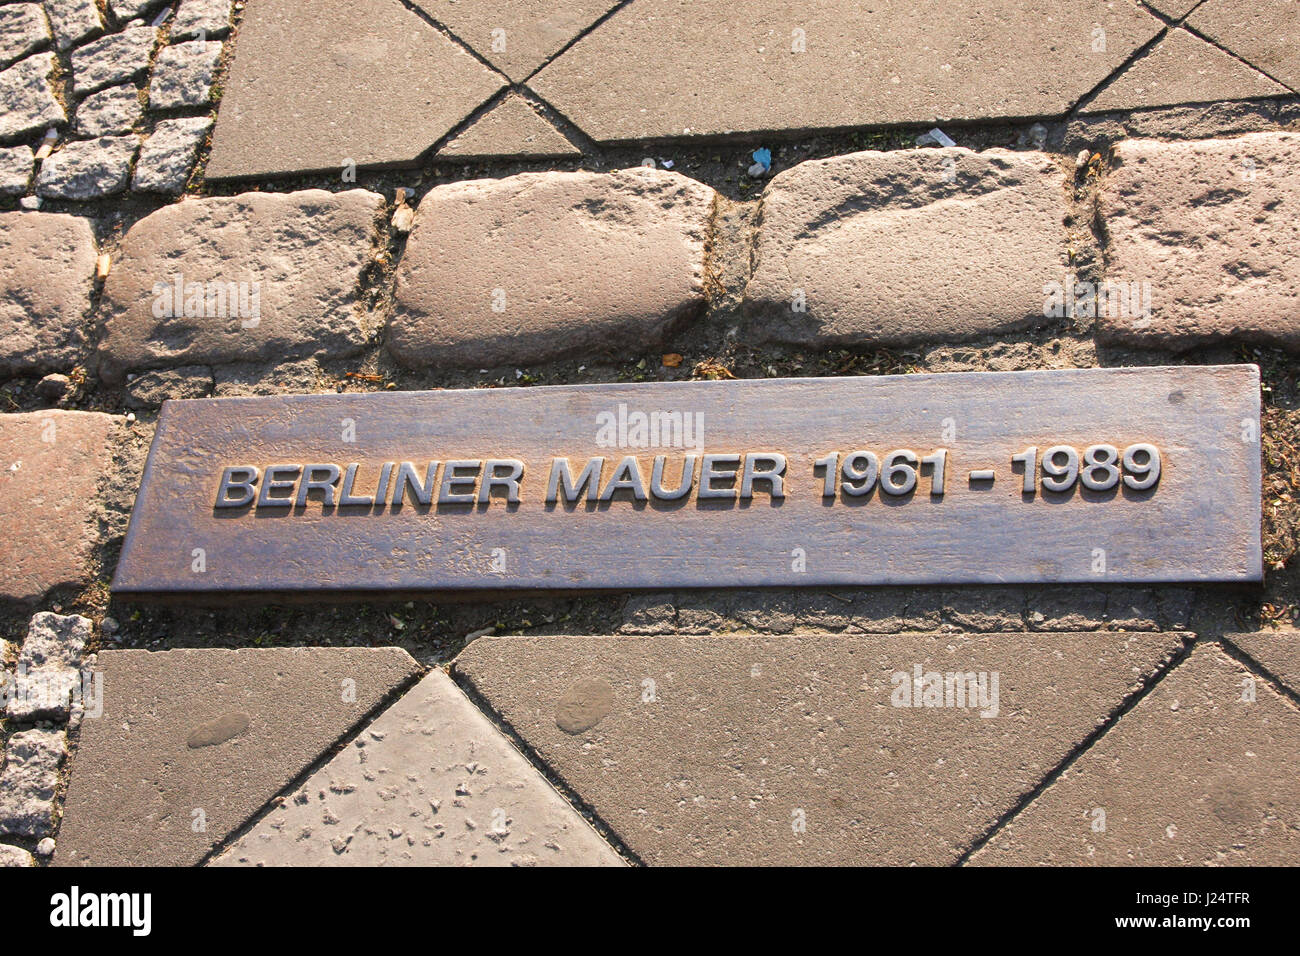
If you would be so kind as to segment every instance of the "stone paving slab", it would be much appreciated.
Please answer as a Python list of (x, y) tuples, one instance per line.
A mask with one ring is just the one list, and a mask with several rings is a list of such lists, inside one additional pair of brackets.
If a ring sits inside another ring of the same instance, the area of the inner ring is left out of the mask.
[(130, 25), (122, 32), (101, 38), (74, 51), (71, 56), (74, 89), (76, 96), (81, 97), (106, 87), (122, 83), (147, 70), (151, 53), (158, 39), (158, 31), (148, 25)]
[(56, 63), (52, 53), (39, 53), (22, 60), (0, 73), (0, 140), (13, 140), (49, 126), (65, 123), (67, 118), (63, 106), (55, 99), (50, 82)]
[(0, 845), (0, 868), (30, 867), (35, 866), (35, 861), (31, 854), (19, 847), (7, 845)]
[[(361, 272), (371, 262), (376, 220), (383, 206), (383, 197), (361, 189), (335, 193), (307, 190), (285, 194), (247, 193), (232, 197), (197, 199), (164, 207), (135, 224), (126, 235), (104, 289), (105, 335), (99, 346), (100, 375), (109, 382), (121, 384), (127, 371), (170, 366), (357, 354), (365, 343), (356, 294)], [(174, 292), (179, 279), (184, 293)]]
[(0, 68), (5, 67), (52, 40), (48, 21), (39, 3), (14, 3), (0, 7)]
[(5, 712), (10, 719), (19, 721), (46, 720), (66, 722), (71, 715), (73, 690), (80, 681), (80, 669), (84, 650), (93, 633), (93, 624), (89, 619), (76, 615), (65, 616), (41, 611), (32, 617), (18, 663), (14, 694), (8, 701)]
[(946, 0), (885, 0), (867, 5), (851, 0), (831, 0), (811, 6), (792, 0), (770, 0), (747, 7), (746, 16), (738, 20), (730, 0), (638, 0), (622, 8), (530, 80), (530, 87), (599, 142), (885, 124), (1050, 116), (1064, 113), (1163, 28), (1163, 23), (1134, 4), (1083, 0), (993, 0), (980, 4), (954, 4)]
[(129, 133), (143, 113), (136, 87), (129, 83), (105, 89), (86, 98), (77, 108), (75, 120), (77, 135), (89, 137), (105, 136)]
[(220, 37), (230, 30), (231, 0), (182, 0), (171, 25), (171, 35), (174, 39), (200, 35), (210, 39)]
[(197, 40), (165, 47), (156, 57), (149, 92), (150, 106), (157, 109), (168, 109), (203, 106), (209, 101), (211, 85), (222, 51), (222, 43)]
[(516, 82), (521, 82), (607, 12), (617, 6), (616, 0), (448, 0), (414, 0), (415, 4), (449, 29), (461, 40)]
[(852, 154), (802, 163), (776, 176), (764, 191), (754, 273), (745, 290), (745, 307), (753, 340), (822, 345), (882, 345), (960, 339), (1018, 328), (1043, 318), (1046, 285), (1065, 281), (1066, 174), (1046, 154), (952, 148)]
[(1290, 95), (1285, 87), (1220, 49), (1183, 29), (1173, 29), (1156, 46), (1122, 73), (1080, 112), (1087, 113), (1142, 109), (1229, 100), (1237, 100)]
[(1293, 0), (1254, 0), (1248, 4), (1235, 0), (1207, 0), (1193, 11), (1186, 23), (1194, 29), (1231, 50), (1256, 67), (1285, 84), (1292, 90), (1300, 93), (1300, 20)]
[(581, 152), (519, 95), (510, 93), (495, 107), (437, 152), (438, 159), (473, 160), (508, 156), (542, 158), (560, 158), (581, 156)]
[(37, 194), (45, 198), (77, 200), (100, 199), (125, 192), (130, 181), (130, 168), (140, 144), (139, 136), (128, 134), (121, 136), (108, 136), (93, 140), (70, 142), (44, 160), (37, 178)]
[[(950, 864), (1048, 774), (1146, 679), (1182, 647), (1182, 636), (1168, 633), (1004, 634), (956, 634), (479, 638), (458, 656), (454, 669), (639, 858), (650, 864)], [(925, 706), (925, 701), (944, 700), (943, 673), (984, 674), (984, 698), (962, 695), (968, 706)]]
[(79, 355), (84, 337), (82, 326), (90, 309), (97, 251), (91, 226), (86, 218), (51, 213), (21, 212), (0, 214), (0, 259), (6, 266), (0, 273), (0, 375), (70, 369)]
[(59, 769), (68, 754), (65, 735), (62, 730), (30, 729), (10, 735), (3, 756), (3, 768), (0, 772), (0, 836), (15, 836), (30, 839), (42, 839), (52, 831), (57, 807), (56, 798)]
[(373, 866), (386, 865), (534, 866), (539, 865), (621, 865), (618, 856), (440, 670), (434, 670), (368, 727), (354, 741), (215, 861), (215, 865)]
[(57, 410), (0, 415), (0, 525), (6, 532), (0, 539), (0, 598), (29, 603), (40, 599), (50, 589), (60, 586), (78, 586), (86, 583), (88, 562), (99, 535), (92, 522), (97, 486), (109, 462), (109, 437), (118, 419), (107, 414)]
[(371, 0), (363, 5), (349, 0), (249, 0), (235, 45), (234, 62), (225, 86), (206, 175), (213, 180), (371, 165), (411, 163), (505, 85), (505, 81), (397, 0)]
[(979, 865), (1297, 865), (1300, 852), (1300, 710), (1212, 644), (1199, 647), (970, 860)]
[(31, 181), (34, 164), (34, 154), (29, 146), (22, 145), (10, 148), (0, 148), (0, 195), (23, 195), (27, 190)]
[(1300, 259), (1294, 253), (1300, 245), (1300, 134), (1259, 132), (1232, 139), (1171, 143), (1131, 139), (1115, 146), (1115, 167), (1105, 179), (1099, 204), (1110, 238), (1107, 278), (1120, 283), (1150, 283), (1151, 310), (1118, 309), (1097, 318), (1099, 335), (1107, 340), (1181, 350), (1211, 341), (1238, 338), (1295, 348), (1300, 347), (1300, 327), (1295, 306), (1300, 297)]
[(199, 149), (211, 125), (210, 117), (196, 117), (160, 121), (143, 144), (136, 164), (132, 185), (134, 191), (178, 195), (184, 190)]
[(59, 49), (67, 49), (102, 31), (103, 27), (103, 20), (96, 0), (44, 0), (44, 6)]
[(318, 648), (258, 649), (193, 649), (151, 653), (137, 650), (100, 652), (96, 668), (103, 676), (103, 716), (83, 722), (54, 859), (55, 865), (194, 865), (325, 753), (376, 705), (419, 673), (416, 663), (399, 648)]
[(436, 187), (423, 197), (398, 271), (395, 312), (387, 337), (388, 350), (404, 366), (446, 365), (481, 366), (543, 361), (586, 351), (607, 354), (644, 352), (703, 309), (704, 242), (714, 200), (713, 189), (679, 174), (640, 168), (607, 173), (526, 173), (499, 180), (477, 180)]
[(1300, 631), (1267, 631), (1225, 635), (1225, 638), (1268, 670), (1294, 694), (1300, 695)]

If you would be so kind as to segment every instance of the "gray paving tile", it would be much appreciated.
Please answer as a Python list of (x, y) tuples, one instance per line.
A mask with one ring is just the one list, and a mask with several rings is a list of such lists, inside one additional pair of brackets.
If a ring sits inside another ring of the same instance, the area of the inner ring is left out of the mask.
[(1247, 3), (1236, 0), (1207, 0), (1188, 17), (1187, 24), (1220, 44), (1295, 91), (1300, 92), (1300, 20), (1294, 0), (1257, 0)]

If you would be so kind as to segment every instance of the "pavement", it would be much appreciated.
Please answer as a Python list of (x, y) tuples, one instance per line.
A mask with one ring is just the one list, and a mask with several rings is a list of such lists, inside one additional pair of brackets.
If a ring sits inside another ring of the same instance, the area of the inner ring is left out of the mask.
[[(614, 0), (0, 0), (0, 642), (0, 865), (1294, 865), (1300, 861), (1300, 360), (1300, 12), (1292, 0), (1018, 0), (824, 3)], [(1258, 587), (1171, 586), (721, 589), (337, 606), (154, 607), (118, 600), (109, 589), (160, 406), (165, 399), (589, 383), (1245, 362), (1261, 365), (1265, 581)]]

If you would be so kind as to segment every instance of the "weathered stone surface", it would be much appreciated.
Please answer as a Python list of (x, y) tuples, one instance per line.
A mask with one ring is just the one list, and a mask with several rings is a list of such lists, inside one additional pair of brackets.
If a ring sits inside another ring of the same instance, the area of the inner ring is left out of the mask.
[(54, 56), (49, 53), (41, 53), (29, 57), (0, 72), (0, 139), (11, 139), (22, 136), (51, 125), (66, 122), (66, 114), (61, 104), (54, 97), (49, 80), (55, 65)]
[(199, 106), (208, 103), (213, 76), (222, 51), (222, 44), (216, 42), (194, 41), (165, 47), (155, 60), (149, 92), (150, 107), (156, 109), (168, 109), (189, 106)]
[(414, 660), (398, 648), (298, 648), (257, 650), (104, 651), (96, 664), (106, 688), (103, 717), (83, 722), (55, 857), (55, 865), (194, 865), (307, 768), (380, 702), (419, 672)]
[(34, 163), (33, 152), (29, 146), (23, 145), (11, 148), (0, 149), (0, 195), (23, 195), (30, 185)]
[(422, 199), (397, 277), (397, 310), (387, 337), (388, 348), (401, 364), (478, 366), (541, 361), (579, 352), (632, 353), (655, 347), (674, 328), (703, 309), (704, 240), (715, 194), (709, 187), (677, 174), (640, 168), (608, 173), (526, 173), (504, 179), (463, 182), (434, 188)]
[(129, 20), (142, 15), (161, 5), (164, 0), (109, 0), (109, 6), (119, 21)]
[(505, 84), (503, 80), (397, 0), (373, 0), (365, 5), (348, 0), (313, 0), (309, 16), (297, 0), (264, 0), (248, 6), (236, 42), (235, 58), (223, 95), (207, 177), (219, 179), (374, 165), (411, 163)]
[[(1278, 693), (1212, 645), (1200, 646), (970, 860), (973, 864), (1120, 865), (1294, 865), (1300, 861), (1300, 830), (1295, 826), (1300, 797), (1300, 713)], [(1247, 685), (1254, 689), (1255, 700), (1244, 700)]]
[(618, 4), (612, 0), (571, 0), (565, 3), (554, 0), (415, 0), (416, 4), (449, 29), (481, 55), (516, 82), (521, 82), (608, 11)]
[(127, 26), (123, 32), (105, 37), (76, 50), (71, 57), (74, 87), (77, 97), (106, 87), (122, 83), (147, 69), (150, 57), (159, 32), (148, 25)]
[(0, 567), (7, 569), (0, 581), (0, 598), (32, 603), (53, 587), (79, 585), (85, 582), (87, 562), (99, 536), (90, 522), (97, 484), (108, 462), (108, 439), (116, 419), (106, 414), (57, 410), (0, 415), (0, 488), (0, 526), (7, 530), (0, 538)]
[(142, 147), (136, 165), (132, 188), (139, 192), (152, 192), (176, 195), (183, 191), (197, 156), (198, 151), (211, 125), (209, 117), (198, 117), (160, 121)]
[(171, 37), (180, 38), (202, 34), (209, 38), (221, 37), (229, 31), (231, 7), (231, 0), (182, 0), (171, 26)]
[(37, 194), (46, 198), (81, 200), (96, 199), (124, 192), (129, 181), (131, 162), (139, 146), (139, 138), (131, 133), (127, 135), (67, 143), (43, 162), (37, 178)]
[(440, 669), (434, 670), (364, 731), (354, 741), (214, 862), (218, 865), (465, 865), (618, 865), (621, 860)]
[(1184, 104), (1289, 95), (1286, 88), (1209, 43), (1182, 29), (1173, 29), (1150, 51), (1127, 69), (1081, 111), (1088, 113), (1141, 109)]
[(19, 847), (0, 844), (0, 868), (30, 867), (35, 866), (35, 861), (31, 854)]
[(440, 150), (437, 155), (439, 159), (469, 160), (508, 156), (525, 157), (567, 157), (580, 156), (581, 152), (519, 95), (512, 92), (500, 103)]
[(132, 83), (106, 89), (90, 96), (77, 107), (75, 120), (77, 133), (82, 136), (94, 137), (129, 133), (143, 113), (137, 89)]
[(745, 291), (745, 308), (755, 340), (810, 344), (897, 344), (965, 338), (1012, 329), (1043, 318), (1046, 284), (1064, 281), (1065, 176), (1050, 157), (1039, 153), (950, 149), (862, 153), (803, 163), (775, 177), (764, 192), (754, 274)]
[(87, 38), (96, 34), (103, 29), (103, 22), (95, 0), (44, 0), (44, 5), (59, 49), (67, 49)]
[(39, 839), (51, 832), (56, 808), (56, 792), (59, 766), (68, 754), (63, 730), (32, 729), (13, 734), (9, 739), (4, 752), (3, 769), (0, 773), (0, 835)]
[(66, 721), (70, 715), (71, 695), (80, 681), (80, 670), (84, 648), (93, 633), (93, 624), (89, 619), (76, 615), (64, 616), (42, 611), (31, 619), (28, 632), (22, 647), (14, 686), (17, 693), (8, 701), (6, 712), (10, 719), (23, 721), (40, 720)]
[(1292, 0), (1261, 0), (1247, 4), (1226, 0), (1208, 0), (1194, 11), (1187, 21), (1190, 26), (1231, 50), (1256, 67), (1295, 90), (1300, 91), (1300, 22)]
[(1300, 134), (1258, 133), (1233, 139), (1178, 143), (1127, 141), (1116, 146), (1116, 168), (1105, 178), (1100, 202), (1111, 240), (1107, 278), (1122, 283), (1151, 283), (1151, 314), (1131, 309), (1098, 318), (1099, 333), (1109, 340), (1181, 349), (1217, 339), (1238, 338), (1300, 348), (1296, 303), (1300, 293), (1300, 261), (1293, 253), (1300, 244)]
[(127, 385), (126, 403), (128, 407), (139, 410), (159, 408), (164, 401), (171, 399), (190, 399), (206, 397), (212, 393), (214, 382), (212, 368), (205, 366), (189, 366), (181, 368), (151, 372), (138, 376)]
[(623, 7), (530, 80), (530, 87), (595, 139), (604, 142), (701, 135), (1010, 117), (1022, 118), (1062, 114), (1157, 34), (1164, 24), (1135, 5), (1094, 0), (993, 0), (980, 4), (954, 4), (945, 0), (884, 0), (870, 4), (836, 0), (810, 5), (793, 0), (771, 0), (749, 5), (740, 21), (730, 0), (639, 0)]
[(39, 3), (12, 3), (0, 8), (0, 67), (6, 66), (36, 49), (52, 38), (48, 22)]
[(7, 264), (0, 272), (0, 376), (68, 368), (74, 364), (84, 340), (82, 325), (89, 310), (94, 278), (96, 246), (89, 222), (84, 218), (61, 214), (17, 212), (0, 214), (0, 260)]
[[(1040, 781), (1147, 677), (1182, 646), (1180, 636), (1163, 634), (1032, 635), (804, 635), (760, 637), (479, 638), (464, 650), (454, 666), (574, 793), (647, 863), (783, 864), (952, 863), (1025, 792)], [(911, 688), (917, 664), (924, 672), (984, 672), (987, 706), (907, 707), (890, 704)], [(612, 692), (609, 712), (583, 731), (565, 732), (560, 704), (577, 693), (589, 704), (605, 693), (591, 682), (602, 681)]]
[(1260, 632), (1224, 635), (1229, 641), (1264, 667), (1294, 693), (1300, 694), (1300, 631), (1262, 631)]
[[(164, 207), (133, 226), (122, 241), (119, 258), (105, 284), (106, 331), (99, 350), (101, 376), (119, 384), (127, 371), (169, 366), (356, 354), (365, 342), (355, 294), (361, 272), (370, 261), (376, 218), (383, 206), (383, 197), (360, 189), (337, 193), (308, 190), (286, 194), (247, 193), (234, 197), (200, 199)], [(213, 316), (181, 315), (166, 288), (177, 279), (214, 288), (216, 284), (246, 283), (247, 295), (238, 308), (213, 300)]]

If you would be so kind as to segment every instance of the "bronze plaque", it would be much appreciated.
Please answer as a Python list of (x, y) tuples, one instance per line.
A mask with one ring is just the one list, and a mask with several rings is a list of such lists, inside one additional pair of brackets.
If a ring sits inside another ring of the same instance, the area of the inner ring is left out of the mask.
[(1246, 365), (583, 386), (172, 401), (164, 404), (114, 583), (116, 593), (129, 596), (362, 595), (738, 586), (1093, 582), (1259, 581), (1262, 577), (1259, 372)]

